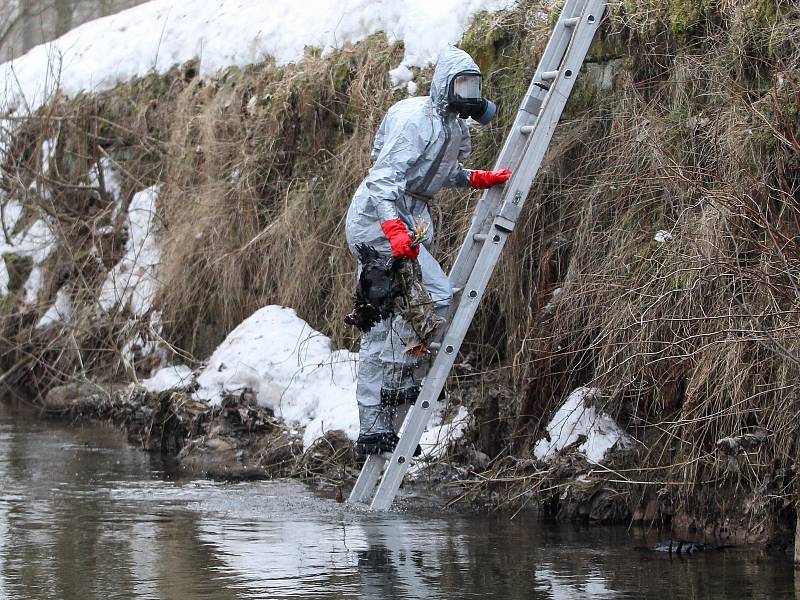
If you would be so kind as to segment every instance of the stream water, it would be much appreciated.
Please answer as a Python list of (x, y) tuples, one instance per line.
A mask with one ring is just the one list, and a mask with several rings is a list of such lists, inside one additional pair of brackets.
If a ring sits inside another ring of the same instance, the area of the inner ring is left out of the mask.
[(405, 497), (400, 510), (380, 515), (355, 510), (291, 481), (228, 484), (179, 478), (168, 463), (127, 446), (122, 435), (110, 427), (54, 424), (0, 404), (0, 599), (108, 600), (113, 599), (385, 598), (567, 599), (576, 598), (725, 598), (795, 598), (792, 564), (787, 557), (768, 555), (752, 549), (734, 549), (678, 559), (635, 549), (657, 539), (657, 535), (617, 528), (551, 524), (530, 516), (462, 515), (438, 512), (434, 502)]

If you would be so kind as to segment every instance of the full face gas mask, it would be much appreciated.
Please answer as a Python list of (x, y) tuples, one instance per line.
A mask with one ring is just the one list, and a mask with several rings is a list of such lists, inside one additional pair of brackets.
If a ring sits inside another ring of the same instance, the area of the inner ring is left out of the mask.
[(476, 71), (466, 71), (458, 73), (452, 80), (448, 92), (448, 107), (465, 119), (470, 117), (482, 125), (489, 123), (494, 117), (497, 111), (496, 105), (482, 97), (482, 75)]

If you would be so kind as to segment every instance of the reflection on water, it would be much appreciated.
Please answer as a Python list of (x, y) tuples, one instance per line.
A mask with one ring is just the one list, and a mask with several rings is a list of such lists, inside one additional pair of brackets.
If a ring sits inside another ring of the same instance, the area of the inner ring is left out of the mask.
[(13, 414), (0, 406), (0, 599), (128, 599), (373, 598), (528, 598), (562, 600), (576, 598), (795, 598), (791, 561), (742, 549), (676, 559), (634, 550), (655, 538), (622, 529), (546, 524), (530, 516), (509, 521), (505, 517), (444, 515), (406, 500), (405, 510), (381, 516), (340, 505), (290, 481), (231, 484), (175, 479), (169, 467), (154, 457), (127, 447), (118, 432), (106, 427), (64, 427)]

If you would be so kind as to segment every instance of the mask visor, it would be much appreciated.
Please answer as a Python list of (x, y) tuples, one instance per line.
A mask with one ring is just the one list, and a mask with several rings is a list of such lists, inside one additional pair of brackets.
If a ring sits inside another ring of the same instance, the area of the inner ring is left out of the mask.
[(453, 80), (452, 87), (453, 96), (460, 100), (479, 100), (482, 96), (481, 92), (482, 82), (482, 78), (479, 74), (469, 73), (465, 73), (456, 76)]

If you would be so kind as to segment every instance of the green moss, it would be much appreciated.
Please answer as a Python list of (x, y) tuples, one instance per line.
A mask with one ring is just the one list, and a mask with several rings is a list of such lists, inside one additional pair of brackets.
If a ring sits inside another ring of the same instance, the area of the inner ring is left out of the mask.
[(334, 90), (340, 92), (345, 90), (351, 80), (353, 71), (351, 63), (345, 60), (340, 59), (332, 66), (331, 78)]
[(598, 88), (592, 80), (586, 76), (586, 67), (585, 65), (576, 81), (565, 108), (564, 115), (567, 118), (572, 118), (584, 112), (589, 109), (594, 105), (599, 92)]
[(4, 296), (0, 296), (0, 316), (6, 317), (14, 313), (18, 304), (17, 300), (14, 295), (8, 294)]
[(486, 74), (498, 60), (498, 50), (506, 41), (506, 31), (498, 25), (496, 16), (486, 11), (477, 13), (472, 24), (461, 40), (459, 46), (471, 55), (482, 71)]
[(754, 22), (756, 26), (764, 28), (773, 26), (777, 20), (779, 15), (778, 4), (775, 0), (751, 0), (747, 4), (746, 13), (749, 18)]
[(595, 62), (607, 62), (607, 61), (625, 57), (628, 49), (623, 37), (617, 34), (613, 34), (606, 35), (601, 28), (601, 33), (597, 35), (589, 50), (587, 60)]
[(761, 123), (755, 125), (750, 128), (751, 133), (750, 142), (755, 146), (760, 148), (764, 151), (768, 151), (770, 152), (778, 150), (780, 145), (777, 138), (771, 128), (765, 124)]
[(673, 34), (679, 42), (685, 42), (709, 19), (709, 0), (670, 0), (668, 8), (670, 27)]
[(548, 18), (548, 22), (551, 27), (555, 25), (563, 10), (565, 4), (565, 0), (559, 0), (552, 5)]

